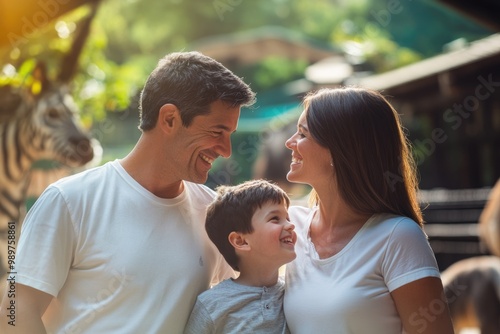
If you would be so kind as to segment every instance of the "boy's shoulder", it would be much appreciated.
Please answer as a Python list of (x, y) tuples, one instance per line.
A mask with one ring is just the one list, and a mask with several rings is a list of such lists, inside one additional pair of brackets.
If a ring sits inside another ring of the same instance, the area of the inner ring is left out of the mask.
[(209, 289), (201, 293), (198, 297), (199, 299), (202, 298), (206, 299), (213, 298), (214, 296), (227, 294), (229, 292), (233, 292), (240, 289), (241, 285), (234, 282), (232, 278), (228, 278), (215, 285)]
[(207, 290), (203, 292), (197, 297), (198, 303), (202, 303), (208, 310), (213, 306), (220, 305), (220, 303), (225, 303), (228, 297), (239, 293), (241, 285), (237, 284), (230, 278), (225, 280), (224, 280)]
[(219, 298), (227, 299), (228, 296), (232, 296), (236, 295), (241, 296), (246, 296), (254, 294), (260, 294), (264, 290), (273, 293), (280, 293), (284, 291), (285, 284), (284, 279), (280, 276), (276, 285), (272, 287), (268, 288), (244, 285), (234, 282), (234, 280), (230, 278), (223, 281), (209, 289), (205, 291), (198, 296), (198, 299), (205, 304), (207, 303), (214, 304), (220, 301)]

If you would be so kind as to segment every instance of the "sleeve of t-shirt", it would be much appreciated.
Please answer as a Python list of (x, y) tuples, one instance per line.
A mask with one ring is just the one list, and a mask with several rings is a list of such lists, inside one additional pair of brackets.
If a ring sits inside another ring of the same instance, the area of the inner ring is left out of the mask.
[(199, 222), (203, 233), (209, 241), (208, 241), (212, 246), (215, 257), (215, 265), (210, 282), (210, 286), (214, 286), (226, 279), (231, 278), (235, 278), (237, 275), (217, 249), (213, 243), (211, 242), (206, 234), (205, 227), (205, 218), (207, 206), (213, 201), (216, 195), (216, 192), (206, 186), (185, 181), (185, 183), (190, 189), (190, 193), (193, 198), (193, 202), (196, 203), (198, 210), (203, 211), (203, 220)]
[(425, 234), (417, 223), (407, 218), (401, 218), (395, 225), (388, 240), (387, 247), (382, 266), (383, 273), (387, 287), (391, 292), (400, 287), (409, 283), (425, 277), (440, 277), (439, 271), (434, 254), (432, 250)]
[(57, 188), (51, 186), (39, 197), (28, 213), (22, 227), (16, 258), (16, 282), (47, 293), (56, 297), (66, 280), (74, 255), (75, 231), (66, 202)]
[(195, 334), (204, 333), (206, 334), (215, 333), (214, 323), (208, 312), (201, 302), (197, 300), (185, 327), (184, 334)]

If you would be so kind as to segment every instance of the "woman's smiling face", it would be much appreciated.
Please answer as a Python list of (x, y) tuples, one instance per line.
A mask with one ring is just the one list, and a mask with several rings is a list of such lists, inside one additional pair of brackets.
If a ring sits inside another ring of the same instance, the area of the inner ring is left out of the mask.
[(332, 176), (331, 156), (329, 150), (321, 145), (312, 137), (306, 119), (307, 109), (302, 112), (298, 121), (297, 128), (297, 132), (288, 139), (285, 144), (288, 149), (292, 150), (292, 161), (290, 165), (290, 169), (287, 175), (287, 179), (291, 182), (308, 184), (313, 186), (319, 182), (323, 182)]

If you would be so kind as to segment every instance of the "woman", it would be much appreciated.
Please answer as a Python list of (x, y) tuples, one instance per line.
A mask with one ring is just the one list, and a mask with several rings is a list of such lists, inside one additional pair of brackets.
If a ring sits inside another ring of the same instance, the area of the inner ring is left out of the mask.
[(355, 333), (366, 334), (419, 333), (453, 334), (452, 325), (435, 257), (422, 230), (423, 218), (416, 198), (417, 184), (414, 164), (397, 113), (380, 93), (360, 88), (321, 89), (303, 99), (305, 109), (299, 119), (296, 133), (285, 144), (292, 152), (292, 162), (286, 178), (291, 182), (308, 184), (313, 187), (312, 198), (315, 205), (311, 208), (295, 207), (290, 210), (291, 221), (295, 223), (298, 237), (296, 247), (297, 259), (287, 266), (286, 275), (285, 314), (292, 333)]

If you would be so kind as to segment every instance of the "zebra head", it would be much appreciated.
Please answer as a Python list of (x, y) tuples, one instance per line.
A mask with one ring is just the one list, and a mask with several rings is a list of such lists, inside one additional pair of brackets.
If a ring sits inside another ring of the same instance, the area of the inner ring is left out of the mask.
[(81, 166), (92, 160), (94, 155), (90, 137), (83, 130), (78, 115), (76, 106), (69, 92), (67, 86), (52, 86), (44, 89), (38, 96), (34, 97), (34, 101), (30, 125), (32, 143), (29, 154), (36, 160), (43, 159), (56, 160), (70, 167), (76, 167)]
[(60, 84), (53, 84), (46, 79), (43, 69), (37, 68), (38, 74), (34, 73), (34, 85), (30, 87), (22, 87), (4, 86), (0, 87), (0, 219), (0, 234), (3, 229), (1, 225), (9, 220), (17, 220), (20, 216), (20, 210), (25, 200), (32, 167), (35, 161), (45, 159), (59, 162), (69, 167), (82, 167), (94, 158), (94, 147), (100, 147), (95, 139), (91, 139), (84, 131), (79, 120), (77, 110), (66, 85)]
[(25, 127), (29, 134), (29, 140), (23, 145), (26, 152), (33, 160), (45, 159), (58, 161), (70, 167), (77, 167), (82, 166), (93, 159), (94, 153), (91, 143), (91, 139), (82, 128), (78, 115), (78, 110), (69, 91), (68, 84), (50, 82), (47, 77), (44, 63), (38, 63), (34, 71), (33, 76), (38, 85), (38, 90), (35, 94), (32, 89), (24, 99), (29, 107), (24, 109)]

